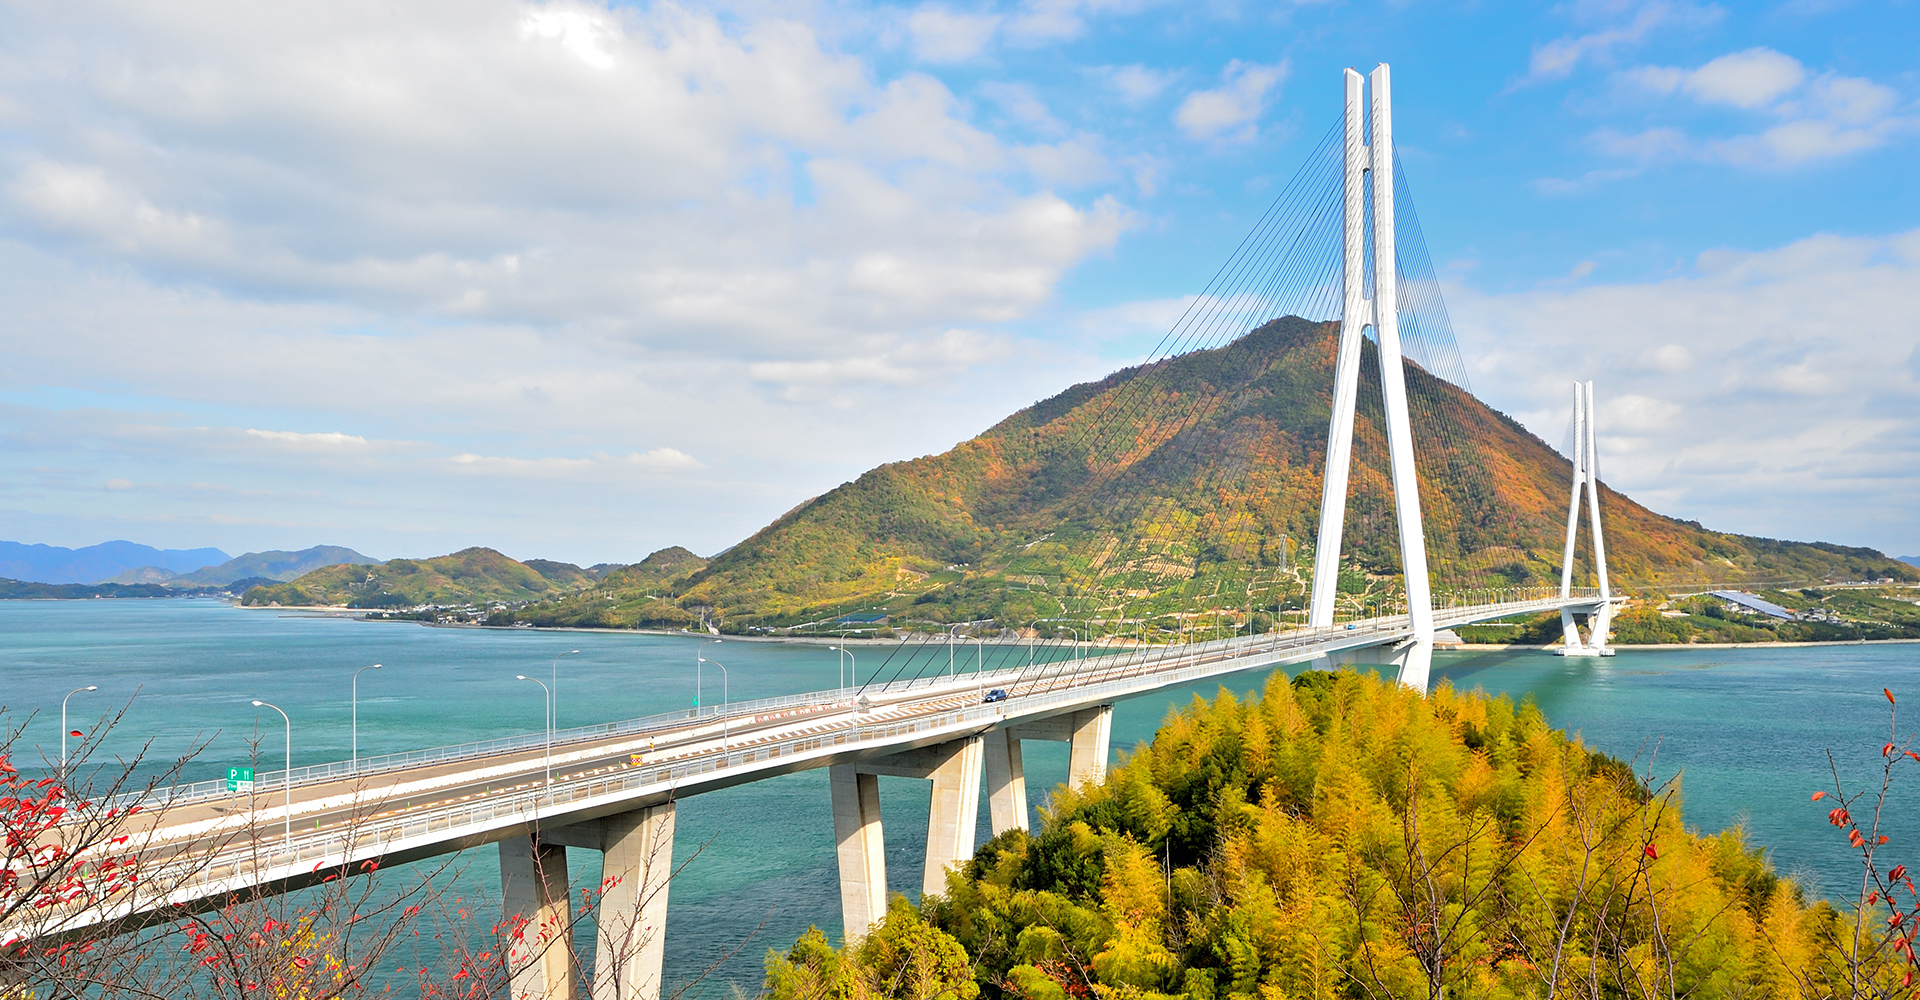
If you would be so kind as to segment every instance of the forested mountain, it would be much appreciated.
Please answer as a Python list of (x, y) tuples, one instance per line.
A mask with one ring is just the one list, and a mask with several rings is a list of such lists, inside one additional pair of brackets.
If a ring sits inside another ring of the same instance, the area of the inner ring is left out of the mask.
[(378, 560), (343, 546), (319, 545), (296, 551), (271, 550), (247, 553), (215, 566), (210, 566), (166, 580), (170, 587), (224, 585), (240, 580), (255, 577), (287, 582), (318, 568), (342, 564), (363, 565), (378, 564)]
[[(1024, 409), (946, 453), (883, 466), (802, 505), (695, 571), (665, 582), (673, 607), (739, 628), (807, 622), (870, 609), (936, 622), (996, 618), (1005, 624), (1068, 615), (1134, 622), (1215, 609), (1272, 608), (1298, 602), (1314, 554), (1337, 327), (1288, 316), (1224, 346), (1117, 372)], [(1557, 583), (1571, 464), (1544, 441), (1459, 388), (1409, 363), (1407, 379), (1419, 444), (1420, 487), (1436, 590)], [(1913, 568), (1869, 549), (1738, 536), (1656, 514), (1613, 490), (1602, 489), (1612, 579), (1626, 587), (1920, 577)], [(1376, 355), (1369, 344), (1363, 365), (1342, 588), (1357, 609), (1392, 598), (1399, 568)], [(617, 604), (623, 596), (611, 577), (599, 587)]]
[(594, 582), (591, 576), (575, 565), (541, 560), (520, 563), (490, 548), (475, 547), (431, 559), (396, 559), (372, 565), (341, 564), (312, 571), (288, 583), (253, 588), (244, 595), (243, 603), (252, 606), (345, 606), (370, 609), (524, 601), (567, 593)]
[[(0, 541), (0, 577), (19, 581), (61, 584), (74, 583), (87, 584), (111, 580), (123, 574), (149, 567), (158, 570), (161, 579), (227, 561), (230, 557), (219, 549), (164, 550), (124, 540), (116, 540), (75, 549), (58, 546)], [(150, 572), (137, 582), (157, 582)]]

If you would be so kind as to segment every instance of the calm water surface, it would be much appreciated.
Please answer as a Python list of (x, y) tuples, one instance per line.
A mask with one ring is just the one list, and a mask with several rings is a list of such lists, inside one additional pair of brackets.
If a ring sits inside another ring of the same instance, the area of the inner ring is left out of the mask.
[[(356, 668), (380, 661), (384, 668), (360, 675), (359, 746), (363, 756), (541, 730), (542, 691), (514, 674), (548, 677), (552, 656), (579, 649), (559, 662), (559, 725), (563, 728), (687, 708), (693, 696), (694, 637), (433, 628), (248, 610), (200, 600), (0, 602), (0, 704), (14, 725), (32, 717), (21, 755), (59, 756), (59, 701), (74, 686), (100, 685), (70, 700), (70, 726), (92, 733), (102, 710), (127, 708), (121, 725), (103, 737), (105, 752), (167, 758), (206, 742), (186, 777), (217, 778), (228, 764), (248, 762), (257, 735), (263, 768), (278, 768), (282, 751), (280, 718), (249, 703), (257, 698), (280, 705), (292, 717), (295, 765), (346, 759), (351, 739), (348, 679)], [(1920, 645), (1627, 652), (1608, 660), (1569, 660), (1537, 653), (1440, 654), (1435, 679), (1536, 701), (1550, 721), (1598, 748), (1682, 779), (1687, 821), (1705, 831), (1743, 822), (1782, 870), (1796, 875), (1816, 893), (1840, 895), (1858, 870), (1808, 794), (1830, 781), (1825, 751), (1833, 749), (1845, 773), (1865, 781), (1886, 733), (1885, 686), (1920, 708)], [(678, 858), (693, 859), (671, 890), (668, 979), (685, 981), (722, 958), (721, 968), (696, 993), (756, 992), (765, 948), (785, 947), (811, 922), (838, 933), (838, 894), (825, 771), (811, 771), (683, 800), (679, 810)], [(820, 647), (728, 642), (707, 650), (729, 670), (730, 696), (740, 700), (828, 688), (838, 682), (837, 656)], [(916, 893), (928, 806), (925, 782), (881, 778), (892, 888)], [(1216, 690), (1210, 685), (1121, 703), (1112, 731), (1117, 750), (1148, 738), (1170, 706)], [(1034, 743), (1025, 752), (1035, 799), (1066, 776), (1065, 745)], [(462, 856), (462, 882), (476, 895), (498, 886), (495, 853), (489, 849)], [(1908, 785), (1895, 796), (1895, 847), (1920, 818), (1920, 788)], [(599, 856), (578, 850), (570, 860), (576, 886), (597, 884)], [(1258, 673), (1230, 679), (1235, 691), (1256, 689), (1266, 678)], [(862, 650), (861, 677), (879, 665), (881, 650)], [(719, 677), (708, 671), (704, 702), (720, 700)]]

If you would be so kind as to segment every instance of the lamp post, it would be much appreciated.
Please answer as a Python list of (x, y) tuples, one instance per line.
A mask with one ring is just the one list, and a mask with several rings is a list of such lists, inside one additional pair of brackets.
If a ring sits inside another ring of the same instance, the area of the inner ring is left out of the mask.
[(377, 663), (357, 669), (352, 676), (352, 759), (350, 770), (351, 774), (357, 775), (358, 771), (357, 764), (357, 680), (360, 673), (370, 669), (381, 669), (382, 665)]
[(730, 742), (730, 721), (728, 714), (730, 707), (730, 696), (728, 684), (728, 672), (722, 663), (702, 657), (700, 663), (713, 663), (722, 670), (723, 678), (723, 708), (722, 712), (723, 724), (723, 750)]
[(74, 693), (98, 691), (97, 685), (88, 685), (69, 692), (62, 700), (61, 715), (62, 742), (60, 776), (61, 784), (65, 784), (68, 761), (67, 743), (69, 732), (67, 725), (67, 701)]
[[(552, 729), (550, 713), (546, 713), (543, 720), (546, 724), (545, 733), (545, 749), (544, 753), (545, 769), (545, 782), (551, 804), (551, 749)], [(546, 683), (525, 675), (516, 675), (516, 679), (533, 682), (543, 687), (543, 709), (550, 706), (551, 692)]]
[(952, 679), (955, 673), (954, 664), (954, 652), (953, 648), (954, 630), (964, 623), (956, 623), (949, 626), (947, 631), (949, 655), (949, 678)]
[[(856, 685), (858, 684), (857, 665), (857, 657), (851, 650), (844, 647), (830, 647), (830, 649), (836, 649), (847, 661), (851, 661), (852, 666), (853, 680)], [(843, 673), (841, 684), (843, 690), (847, 686), (845, 677)]]
[(551, 701), (548, 726), (550, 730), (557, 729), (557, 690), (557, 663), (559, 659), (567, 655), (579, 654), (581, 650), (575, 649), (555, 655), (550, 665), (550, 697)]
[(286, 742), (286, 762), (283, 774), (283, 785), (285, 789), (285, 808), (284, 815), (285, 831), (284, 836), (289, 849), (291, 845), (291, 728), (290, 719), (285, 711), (277, 706), (260, 700), (253, 700), (251, 704), (255, 707), (269, 707), (282, 715), (285, 724)]
[(701, 667), (707, 661), (704, 657), (704, 649), (713, 644), (721, 643), (723, 640), (716, 638), (704, 642), (699, 646), (696, 655), (696, 691), (693, 704), (695, 717), (698, 717), (701, 704)]

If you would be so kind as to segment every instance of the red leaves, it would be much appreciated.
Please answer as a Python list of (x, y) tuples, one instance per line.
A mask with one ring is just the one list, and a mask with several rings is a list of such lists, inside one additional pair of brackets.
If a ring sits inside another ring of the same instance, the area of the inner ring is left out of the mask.
[(304, 956), (295, 956), (291, 961), (296, 968), (304, 970), (308, 968), (313, 964), (312, 960)]
[(1849, 841), (1852, 846), (1856, 848), (1864, 847), (1866, 843), (1866, 838), (1856, 829), (1849, 831)]
[(1894, 745), (1891, 741), (1883, 745), (1882, 752), (1883, 757), (1890, 757), (1894, 749)]
[(1901, 864), (1894, 867), (1889, 873), (1889, 881), (1898, 883), (1906, 878), (1907, 870), (1905, 865)]
[(1646, 858), (1657, 860), (1659, 856), (1655, 845), (1649, 843), (1643, 847), (1643, 854)]
[(1850, 815), (1844, 807), (1837, 807), (1829, 812), (1828, 819), (1830, 824), (1838, 827), (1847, 825), (1851, 820)]
[(1891, 705), (1896, 704), (1894, 696), (1891, 694), (1890, 689), (1883, 688), (1883, 693)]
[(1811, 801), (1819, 801), (1828, 794), (1824, 791), (1815, 791), (1811, 797)]

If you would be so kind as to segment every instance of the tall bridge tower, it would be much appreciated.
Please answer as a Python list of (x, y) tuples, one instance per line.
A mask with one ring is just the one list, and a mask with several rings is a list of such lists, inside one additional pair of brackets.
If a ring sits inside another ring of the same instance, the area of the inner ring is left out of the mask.
[[(1333, 625), (1363, 340), (1371, 327), (1377, 343), (1406, 598), (1413, 636), (1400, 646), (1381, 651), (1382, 661), (1397, 664), (1399, 682), (1423, 691), (1427, 689), (1434, 638), (1432, 602), (1399, 333), (1395, 254), (1393, 155), (1389, 67), (1382, 62), (1366, 79), (1353, 69), (1345, 70), (1343, 282), (1343, 306), (1308, 625), (1323, 628)], [(1366, 235), (1371, 223), (1373, 287), (1366, 284)], [(1371, 129), (1364, 115), (1363, 83), (1371, 83)], [(1369, 181), (1371, 186), (1371, 219), (1367, 218)]]

